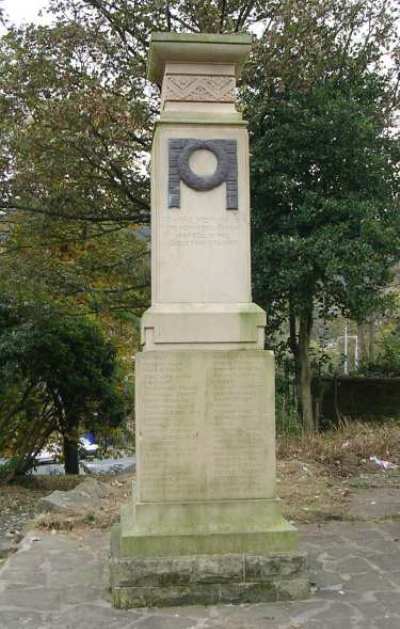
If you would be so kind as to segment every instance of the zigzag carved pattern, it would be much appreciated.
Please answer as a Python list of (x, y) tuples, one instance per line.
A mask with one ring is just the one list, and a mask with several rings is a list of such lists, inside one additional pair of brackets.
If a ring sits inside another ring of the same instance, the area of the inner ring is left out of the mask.
[(223, 76), (199, 76), (177, 75), (167, 75), (164, 87), (164, 100), (190, 101), (235, 102), (235, 78)]

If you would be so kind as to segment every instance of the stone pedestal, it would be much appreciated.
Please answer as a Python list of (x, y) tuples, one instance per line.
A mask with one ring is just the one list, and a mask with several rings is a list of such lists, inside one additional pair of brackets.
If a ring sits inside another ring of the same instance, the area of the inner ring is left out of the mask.
[(309, 594), (309, 583), (305, 575), (305, 556), (293, 553), (273, 554), (264, 552), (260, 555), (247, 553), (233, 554), (210, 554), (202, 555), (195, 553), (184, 556), (161, 556), (145, 557), (120, 555), (119, 544), (120, 529), (116, 526), (113, 530), (112, 547), (112, 557), (110, 567), (114, 607), (125, 609), (135, 607), (163, 607), (185, 605), (211, 605), (221, 603), (248, 603), (286, 601), (307, 598)]
[(282, 518), (275, 487), (274, 363), (272, 353), (264, 350), (265, 312), (251, 301), (248, 141), (246, 127), (234, 104), (235, 81), (250, 46), (249, 36), (154, 34), (149, 65), (150, 79), (162, 82), (162, 111), (154, 137), (152, 159), (152, 305), (142, 318), (143, 351), (136, 355), (136, 419), (137, 477), (132, 500), (122, 509), (121, 524), (113, 531), (111, 578), (114, 604), (119, 607), (289, 599), (306, 596), (309, 588), (304, 573), (304, 558), (296, 553), (296, 530)]

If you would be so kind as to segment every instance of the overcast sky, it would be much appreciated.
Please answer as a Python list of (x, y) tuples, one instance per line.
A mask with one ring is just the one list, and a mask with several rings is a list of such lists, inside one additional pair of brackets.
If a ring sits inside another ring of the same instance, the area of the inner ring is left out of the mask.
[(38, 21), (39, 19), (37, 16), (39, 10), (47, 5), (47, 0), (3, 0), (0, 6), (4, 7), (6, 13), (12, 22), (19, 24), (25, 21)]

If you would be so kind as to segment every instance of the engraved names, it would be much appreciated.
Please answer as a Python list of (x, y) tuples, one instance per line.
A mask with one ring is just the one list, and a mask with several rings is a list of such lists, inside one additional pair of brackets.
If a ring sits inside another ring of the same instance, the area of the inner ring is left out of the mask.
[(141, 501), (193, 501), (268, 497), (267, 466), (274, 465), (273, 422), (269, 409), (271, 391), (267, 382), (264, 352), (214, 352), (146, 352), (140, 356), (140, 382), (141, 410), (139, 438), (140, 496)]
[(266, 434), (268, 418), (266, 395), (266, 377), (259, 360), (252, 356), (240, 353), (233, 356), (224, 352), (221, 356), (217, 356), (210, 371), (208, 385), (211, 402), (209, 419), (209, 457), (210, 465), (209, 472), (211, 497), (240, 498), (248, 497), (250, 491), (253, 496), (265, 496), (266, 488), (265, 482), (266, 478), (262, 473), (269, 455)]
[(140, 446), (141, 488), (142, 500), (173, 500), (197, 490), (197, 473), (188, 444), (196, 440), (196, 397), (197, 389), (194, 374), (187, 370), (185, 360), (177, 354), (161, 356), (145, 353), (142, 357), (142, 367), (140, 388), (143, 406), (143, 418), (139, 432)]
[(230, 221), (223, 219), (195, 216), (191, 216), (183, 217), (179, 216), (177, 220), (170, 219), (162, 221), (161, 226), (168, 247), (193, 247), (204, 246), (208, 247), (212, 245), (220, 246), (236, 244), (239, 240), (239, 235), (240, 223), (236, 220)]

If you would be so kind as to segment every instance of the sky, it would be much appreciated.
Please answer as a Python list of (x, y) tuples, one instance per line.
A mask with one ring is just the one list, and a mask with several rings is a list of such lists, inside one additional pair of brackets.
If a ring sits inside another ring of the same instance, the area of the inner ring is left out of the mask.
[(38, 11), (47, 5), (47, 0), (4, 0), (0, 4), (4, 9), (6, 14), (13, 23), (20, 24), (25, 21), (38, 21), (39, 19), (37, 16)]

